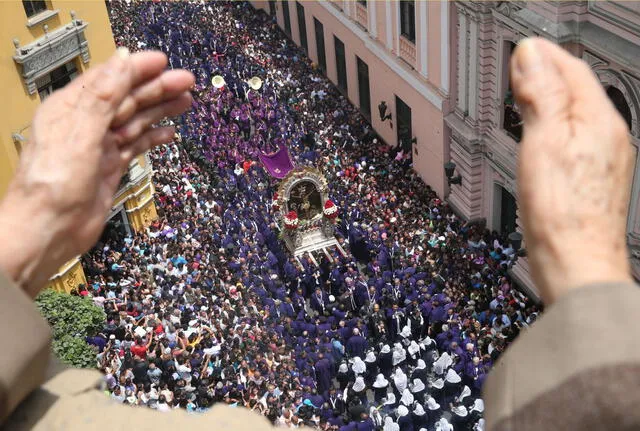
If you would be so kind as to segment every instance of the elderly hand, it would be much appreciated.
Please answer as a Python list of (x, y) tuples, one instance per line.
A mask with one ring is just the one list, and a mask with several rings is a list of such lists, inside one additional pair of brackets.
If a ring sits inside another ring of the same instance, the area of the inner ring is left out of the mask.
[(31, 127), (31, 137), (23, 152), (14, 178), (0, 207), (0, 268), (34, 297), (61, 264), (93, 247), (102, 230), (121, 177), (134, 157), (157, 145), (171, 142), (175, 129), (168, 127), (151, 128), (153, 124), (166, 117), (181, 114), (192, 104), (189, 90), (194, 84), (194, 76), (188, 71), (165, 71), (167, 60), (163, 53), (147, 52), (130, 55), (127, 50), (120, 48), (106, 64), (94, 67), (48, 98), (37, 111)]
[(572, 289), (593, 283), (631, 281), (625, 238), (633, 159), (627, 126), (586, 64), (550, 42), (540, 39), (529, 39), (520, 44), (516, 50), (511, 65), (511, 74), (514, 93), (523, 112), (525, 127), (520, 152), (518, 183), (525, 237), (532, 274), (547, 306)]

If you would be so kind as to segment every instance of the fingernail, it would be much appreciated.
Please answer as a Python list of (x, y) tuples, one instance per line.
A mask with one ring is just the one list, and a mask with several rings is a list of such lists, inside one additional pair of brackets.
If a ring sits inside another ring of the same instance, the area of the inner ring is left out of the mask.
[(119, 47), (118, 49), (117, 47), (116, 53), (119, 58), (123, 60), (125, 60), (129, 57), (130, 53), (128, 48), (124, 47)]
[(543, 60), (541, 55), (538, 49), (536, 41), (530, 38), (526, 38), (518, 45), (517, 54), (517, 66), (520, 72), (524, 74), (529, 74), (541, 68)]

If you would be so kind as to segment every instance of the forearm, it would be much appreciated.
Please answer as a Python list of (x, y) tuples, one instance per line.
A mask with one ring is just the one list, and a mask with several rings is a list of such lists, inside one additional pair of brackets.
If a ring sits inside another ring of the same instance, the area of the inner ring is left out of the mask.
[[(531, 328), (523, 332), (494, 366), (483, 389), (486, 406), (487, 430), (584, 429), (586, 425), (575, 421), (609, 417), (590, 413), (603, 409), (629, 405), (616, 398), (625, 393), (634, 395), (640, 372), (640, 351), (634, 342), (640, 335), (640, 328), (635, 322), (640, 303), (640, 288), (633, 283), (609, 283), (583, 286), (568, 293), (547, 309)], [(606, 424), (589, 424), (594, 429), (607, 429)], [(563, 405), (562, 410), (554, 409), (553, 405)], [(589, 394), (587, 398), (572, 395)], [(531, 421), (532, 416), (540, 419)], [(553, 414), (543, 413), (553, 410)]]
[(0, 269), (30, 296), (34, 298), (46, 284), (49, 279), (64, 262), (68, 258), (65, 243), (58, 236), (56, 229), (56, 221), (47, 208), (47, 199), (44, 191), (32, 189), (29, 193), (14, 181), (0, 205)]

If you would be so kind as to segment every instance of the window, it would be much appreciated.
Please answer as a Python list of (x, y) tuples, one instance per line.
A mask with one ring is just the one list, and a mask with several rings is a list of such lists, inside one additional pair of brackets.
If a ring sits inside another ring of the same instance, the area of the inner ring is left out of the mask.
[(41, 101), (44, 101), (50, 94), (59, 89), (62, 88), (78, 75), (78, 72), (76, 68), (75, 63), (72, 61), (55, 69), (49, 73), (37, 79), (36, 82)]
[(42, 0), (24, 0), (22, 1), (27, 17), (29, 18), (43, 11), (47, 10), (46, 1)]
[(338, 81), (338, 88), (342, 90), (346, 94), (348, 91), (347, 74), (344, 43), (338, 38), (334, 36), (335, 55), (336, 61), (336, 66)]
[(623, 118), (628, 126), (631, 131), (632, 125), (632, 113), (623, 93), (617, 88), (612, 86), (606, 87), (606, 93), (609, 98)]
[(402, 149), (407, 156), (412, 157), (412, 109), (401, 99), (397, 95), (395, 99), (396, 107), (397, 137), (398, 143), (398, 147)]
[(307, 32), (306, 27), (305, 14), (304, 7), (298, 2), (296, 2), (296, 6), (299, 32), (300, 36), (300, 42), (303, 49), (308, 52)]
[(400, 13), (401, 35), (415, 44), (415, 0), (401, 0), (400, 5)]
[(371, 117), (370, 86), (369, 81), (369, 72), (368, 65), (358, 57), (356, 55), (357, 65), (359, 99), (360, 109), (362, 113), (366, 118), (370, 119)]
[(367, 0), (357, 0), (357, 2), (365, 7), (367, 7)]
[(289, 6), (288, 0), (283, 0), (282, 3), (284, 17), (285, 27), (285, 31), (287, 35), (291, 36), (291, 24)]
[(315, 31), (316, 47), (318, 58), (318, 63), (319, 67), (322, 71), (326, 73), (326, 56), (325, 49), (324, 32), (323, 25), (318, 19), (314, 17), (314, 27)]
[(505, 42), (504, 53), (503, 76), (505, 76), (507, 81), (507, 86), (503, 103), (503, 128), (517, 143), (521, 140), (523, 128), (523, 123), (521, 118), (519, 109), (516, 103), (512, 92), (509, 74), (509, 64), (513, 51), (517, 45), (513, 42), (509, 41)]

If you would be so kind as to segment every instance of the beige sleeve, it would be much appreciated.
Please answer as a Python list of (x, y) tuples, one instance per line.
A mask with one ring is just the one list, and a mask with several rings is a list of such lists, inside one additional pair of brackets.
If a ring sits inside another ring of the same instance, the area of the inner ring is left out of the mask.
[(6, 428), (15, 431), (43, 431), (130, 430), (203, 430), (214, 429), (218, 431), (276, 431), (264, 416), (241, 407), (231, 407), (219, 404), (205, 413), (188, 413), (182, 409), (176, 409), (169, 412), (159, 412), (146, 407), (137, 407), (125, 406), (110, 399), (109, 395), (96, 389), (102, 377), (100, 373), (94, 370), (67, 369), (55, 376), (32, 394), (13, 414), (5, 424)]
[(43, 382), (48, 365), (51, 335), (49, 327), (38, 311), (32, 299), (27, 296), (22, 290), (0, 273), (0, 420), (0, 425), (23, 399)]
[(485, 400), (487, 430), (575, 430), (630, 429), (640, 428), (640, 357), (640, 289), (636, 284), (594, 284), (574, 291), (561, 298), (547, 310), (530, 329), (520, 335), (495, 365), (486, 382), (483, 396)]

